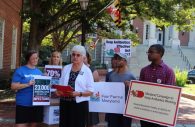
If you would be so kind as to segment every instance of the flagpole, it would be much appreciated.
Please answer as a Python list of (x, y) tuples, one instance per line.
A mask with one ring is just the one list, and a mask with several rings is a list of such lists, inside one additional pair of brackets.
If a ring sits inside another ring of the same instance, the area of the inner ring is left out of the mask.
[(102, 12), (116, 0), (113, 0), (101, 10), (98, 12), (99, 13), (95, 15), (90, 21), (93, 19), (94, 19)]

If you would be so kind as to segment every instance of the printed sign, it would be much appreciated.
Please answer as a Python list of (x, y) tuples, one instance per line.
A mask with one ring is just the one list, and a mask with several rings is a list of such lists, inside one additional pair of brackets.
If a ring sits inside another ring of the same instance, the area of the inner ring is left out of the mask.
[(62, 66), (54, 65), (46, 65), (45, 68), (45, 70), (48, 76), (52, 77), (51, 84), (59, 84), (59, 79), (61, 76), (62, 70)]
[[(124, 83), (116, 82), (95, 82), (93, 85), (93, 86), (95, 90), (93, 94), (94, 95), (90, 97), (89, 106), (89, 111), (92, 112), (97, 112), (112, 113), (123, 114), (125, 105), (125, 88)], [(113, 108), (110, 108), (111, 107)]]
[(128, 93), (128, 96), (124, 115), (128, 117), (132, 117), (133, 118), (151, 122), (167, 126), (175, 126), (176, 122), (179, 104), (181, 93), (181, 88), (179, 87), (167, 85), (153, 83), (147, 82), (135, 81), (131, 81), (130, 85), (130, 89)]
[(36, 76), (34, 77), (35, 83), (33, 86), (33, 105), (49, 105), (50, 103), (50, 87), (51, 89), (50, 85), (51, 77), (45, 76)]
[(59, 106), (44, 106), (44, 118), (43, 122), (49, 125), (55, 124), (59, 124), (59, 114), (60, 114), (59, 110)]
[(118, 52), (125, 54), (130, 57), (131, 55), (131, 41), (127, 39), (106, 39), (105, 42), (105, 56), (108, 57), (113, 57), (115, 53), (120, 53)]

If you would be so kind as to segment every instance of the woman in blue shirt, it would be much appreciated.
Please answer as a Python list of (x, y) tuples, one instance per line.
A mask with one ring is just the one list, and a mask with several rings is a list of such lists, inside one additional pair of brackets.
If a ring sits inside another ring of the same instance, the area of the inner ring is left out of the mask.
[(42, 73), (36, 66), (38, 62), (39, 56), (38, 58), (38, 53), (35, 51), (29, 51), (26, 56), (25, 58), (26, 62), (26, 65), (22, 66), (17, 69), (16, 70), (13, 75), (12, 80), (11, 88), (16, 91), (16, 118), (15, 123), (16, 121), (16, 127), (27, 127), (28, 125), (31, 127), (36, 127), (38, 122), (39, 123), (42, 122), (43, 118), (43, 107), (41, 106), (35, 106), (37, 107), (32, 106), (33, 88), (33, 86), (35, 82), (33, 79), (33, 76), (38, 75), (42, 75)]

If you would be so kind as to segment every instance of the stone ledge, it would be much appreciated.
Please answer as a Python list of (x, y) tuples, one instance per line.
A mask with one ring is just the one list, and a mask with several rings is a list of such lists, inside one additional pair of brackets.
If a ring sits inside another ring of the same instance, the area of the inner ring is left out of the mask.
[(190, 99), (195, 101), (195, 95), (188, 94), (184, 93), (182, 93), (182, 97)]

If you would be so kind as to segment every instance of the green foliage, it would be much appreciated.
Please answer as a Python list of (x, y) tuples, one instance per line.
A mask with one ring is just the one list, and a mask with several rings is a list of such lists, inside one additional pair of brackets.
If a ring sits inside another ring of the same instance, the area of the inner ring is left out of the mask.
[(46, 66), (44, 65), (48, 64), (48, 60), (50, 57), (51, 53), (53, 49), (53, 47), (49, 46), (41, 46), (41, 48), (39, 50), (39, 64), (37, 65), (42, 66)]
[(185, 70), (181, 71), (179, 68), (175, 68), (174, 71), (175, 71), (176, 81), (176, 85), (182, 87), (184, 87), (187, 81), (187, 73), (189, 73)]
[(41, 46), (53, 46), (53, 43), (51, 37), (52, 39), (51, 35), (49, 35), (45, 37), (42, 41)]
[(182, 88), (182, 91), (183, 93), (195, 95), (195, 84), (186, 84), (185, 87)]
[[(105, 7), (113, 0), (90, 0), (88, 8), (86, 11), (82, 11), (78, 0), (36, 0), (30, 1), (28, 0), (24, 2), (24, 9), (21, 14), (22, 18), (30, 23), (33, 29), (30, 29), (30, 39), (28, 47), (33, 47), (38, 48), (35, 44), (40, 45), (42, 40), (47, 36), (56, 32), (62, 31), (62, 34), (58, 33), (60, 35), (58, 40), (52, 41), (54, 47), (61, 48), (60, 51), (67, 46), (67, 44), (76, 38), (80, 37), (81, 25), (84, 16), (86, 23), (85, 27), (87, 33), (95, 33), (97, 28), (107, 32), (112, 32), (118, 29), (114, 24), (114, 22), (109, 14), (105, 11)], [(123, 24), (120, 29), (124, 32), (127, 30), (132, 30), (130, 26), (132, 25), (130, 21), (136, 18), (151, 20), (160, 27), (164, 26), (177, 25), (179, 30), (184, 30), (189, 31), (195, 23), (195, 19), (194, 12), (195, 2), (192, 0), (121, 0), (121, 15)], [(131, 40), (136, 37), (132, 36)], [(132, 42), (137, 42), (136, 40)], [(94, 24), (96, 24), (96, 28)], [(108, 38), (110, 38), (108, 34)]]

